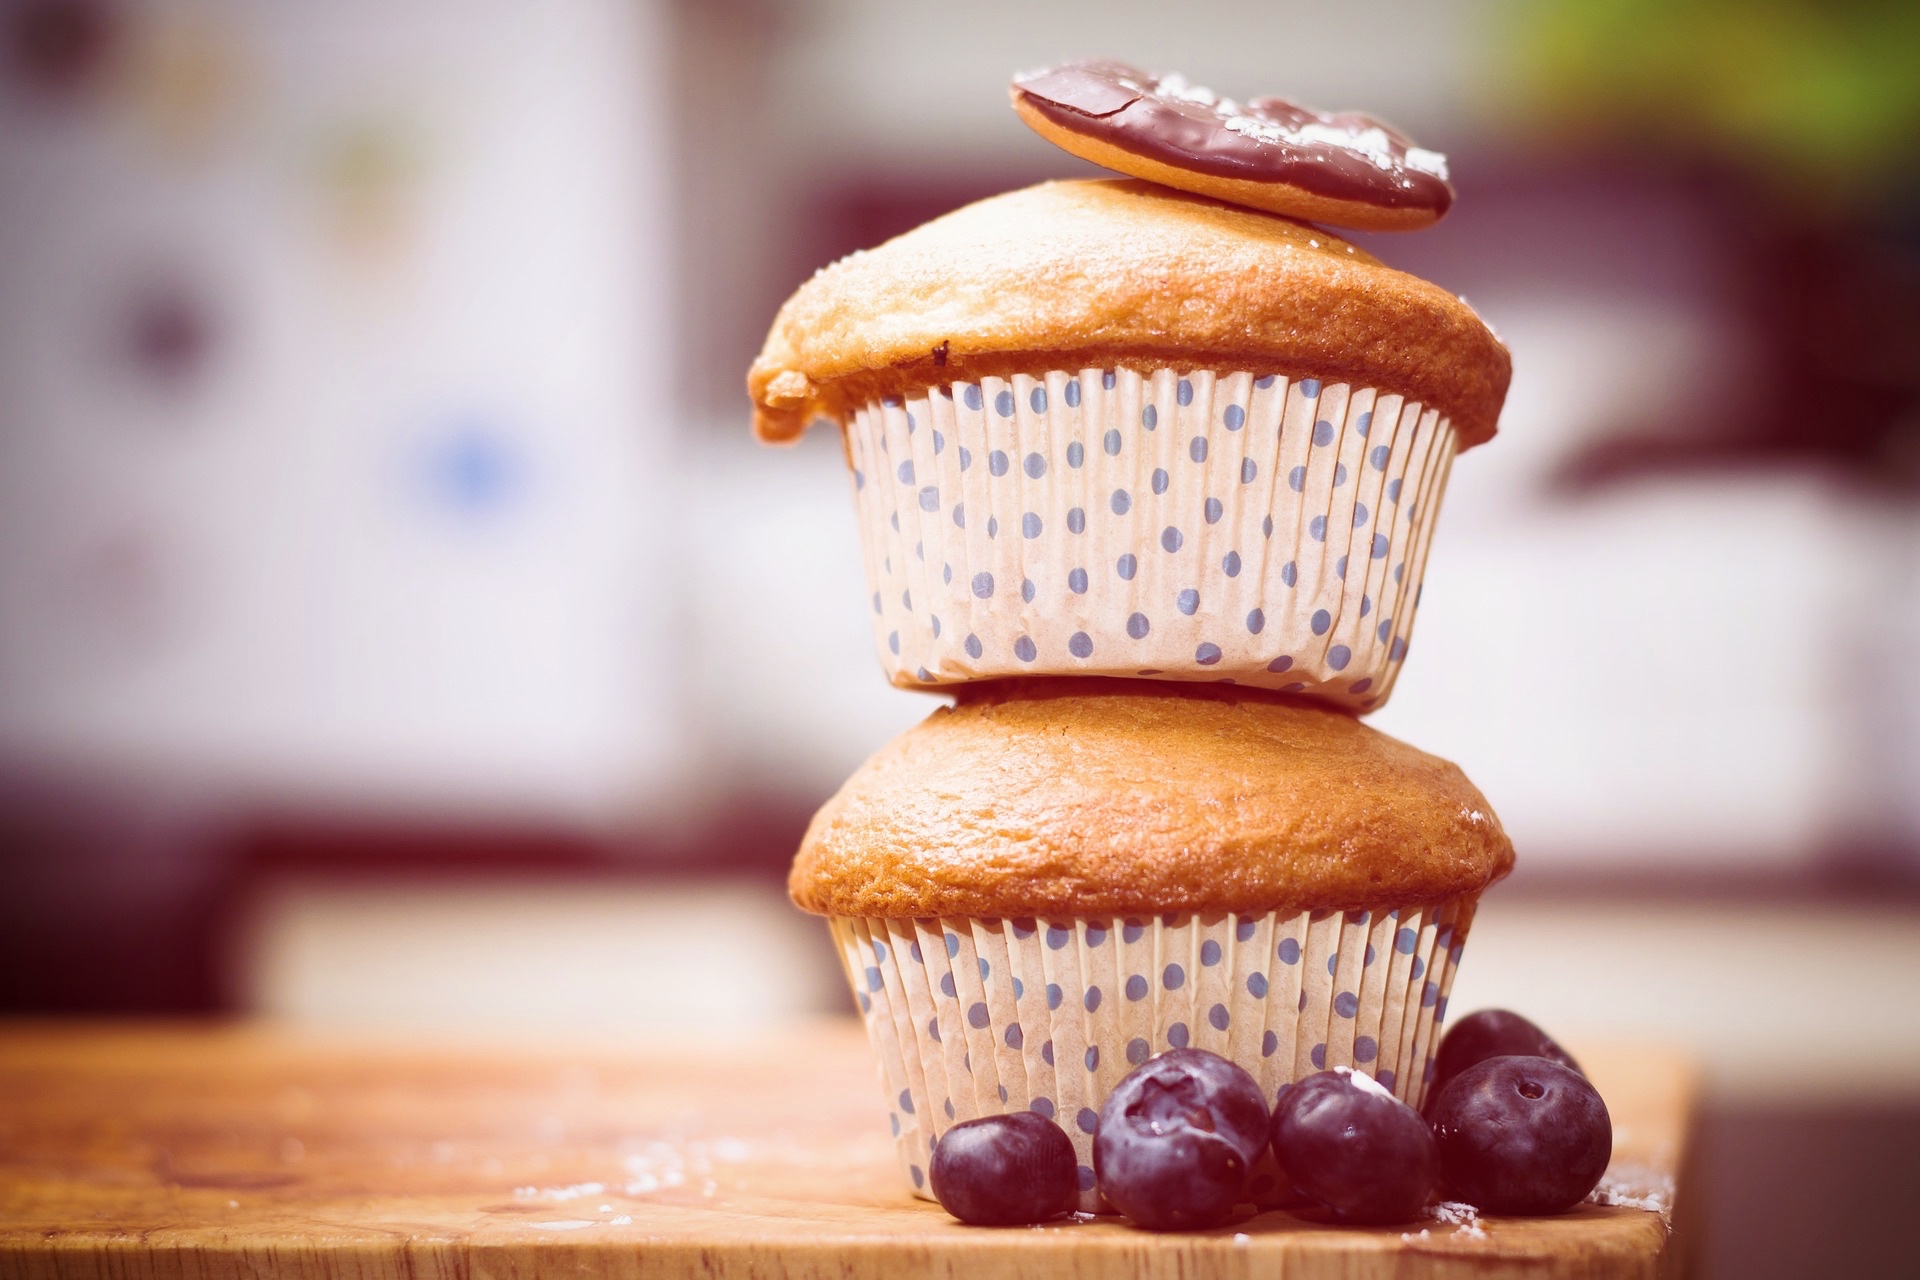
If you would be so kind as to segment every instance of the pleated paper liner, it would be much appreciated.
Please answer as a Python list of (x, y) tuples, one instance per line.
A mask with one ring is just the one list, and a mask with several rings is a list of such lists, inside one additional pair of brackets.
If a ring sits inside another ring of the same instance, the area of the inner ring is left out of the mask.
[[(1374, 912), (1175, 915), (1055, 920), (957, 918), (917, 920), (834, 918), (831, 927), (881, 1065), (901, 1167), (917, 1195), (930, 1199), (926, 1175), (932, 1145), (951, 1124), (981, 1116), (1031, 1109), (1054, 1118), (1073, 1140), (1080, 1167), (1080, 1210), (1102, 1212), (1092, 1170), (1092, 1141), (1099, 1109), (1112, 1088), (1137, 1064), (1166, 1049), (1189, 1046), (1219, 1053), (1248, 1069), (1272, 1101), (1282, 1086), (1320, 1069), (1345, 1065), (1368, 1073), (1416, 1108), (1423, 1100), (1446, 1000), (1478, 895), (1433, 906)], [(1254, 1171), (1254, 1197), (1267, 1200), (1281, 1194), (1269, 1159)]]
[(1116, 370), (1051, 371), (928, 388), (924, 395), (874, 402), (854, 412), (846, 428), (881, 663), (897, 686), (932, 686), (1015, 675), (1089, 674), (1232, 682), (1316, 696), (1361, 712), (1385, 702), (1407, 650), (1432, 530), (1457, 439), (1439, 411), (1379, 389), (1238, 373)]

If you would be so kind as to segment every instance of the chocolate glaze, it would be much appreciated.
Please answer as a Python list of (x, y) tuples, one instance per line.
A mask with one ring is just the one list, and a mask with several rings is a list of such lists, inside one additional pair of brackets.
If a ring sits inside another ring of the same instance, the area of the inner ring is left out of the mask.
[(1372, 117), (1357, 113), (1324, 114), (1269, 96), (1239, 104), (1188, 84), (1178, 75), (1156, 76), (1124, 63), (1086, 59), (1014, 78), (1013, 89), (1041, 115), (1063, 128), (1167, 164), (1216, 177), (1288, 184), (1327, 198), (1390, 208), (1432, 209), (1438, 217), (1450, 207), (1454, 193), (1446, 178), (1445, 157), (1419, 148), (1411, 139)]

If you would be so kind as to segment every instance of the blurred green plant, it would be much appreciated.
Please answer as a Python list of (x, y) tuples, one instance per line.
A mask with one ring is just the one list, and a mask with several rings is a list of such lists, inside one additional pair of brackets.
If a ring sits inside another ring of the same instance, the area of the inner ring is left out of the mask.
[(1514, 86), (1542, 126), (1638, 147), (1708, 152), (1821, 203), (1872, 201), (1913, 183), (1920, 150), (1920, 0), (1518, 0), (1498, 10), (1508, 27)]

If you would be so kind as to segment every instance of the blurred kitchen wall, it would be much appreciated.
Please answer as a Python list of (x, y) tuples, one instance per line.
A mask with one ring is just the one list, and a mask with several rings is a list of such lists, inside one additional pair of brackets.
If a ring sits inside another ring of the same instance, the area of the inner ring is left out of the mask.
[[(1147, 3), (933, 6), (862, 0), (571, 0), (558, 6), (9, 0), (0, 77), (0, 866), (13, 919), (9, 1000), (26, 1007), (221, 1005), (245, 987), (223, 930), (284, 878), (513, 876), (517, 893), (556, 878), (718, 873), (774, 884), (809, 812), (866, 753), (935, 704), (876, 678), (840, 449), (827, 433), (776, 451), (749, 441), (741, 377), (780, 298), (818, 265), (983, 194), (1088, 168), (1029, 135), (1004, 105), (1009, 71), (1094, 49), (1184, 71), (1231, 94), (1272, 89), (1383, 114), (1453, 155), (1461, 203), (1433, 232), (1367, 238), (1369, 250), (1464, 294), (1514, 348), (1516, 377), (1500, 440), (1459, 460), (1410, 669), (1376, 724), (1462, 762), (1498, 805), (1524, 854), (1517, 885), (1911, 885), (1920, 862), (1920, 686), (1905, 655), (1920, 633), (1914, 140), (1913, 29), (1902, 8), (1548, 3), (1217, 4), (1203, 14)], [(169, 972), (181, 974), (136, 998), (127, 974)]]

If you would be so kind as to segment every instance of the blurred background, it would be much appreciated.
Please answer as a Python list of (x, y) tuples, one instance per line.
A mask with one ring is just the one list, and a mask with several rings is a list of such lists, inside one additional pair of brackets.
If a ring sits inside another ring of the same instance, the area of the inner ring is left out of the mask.
[[(1069, 56), (1109, 53), (1244, 97), (1266, 92), (1382, 115), (1451, 156), (1460, 203), (1440, 228), (1366, 247), (1469, 298), (1514, 350), (1515, 378), (1499, 441), (1456, 465), (1416, 647), (1379, 727), (1460, 762), (1500, 808), (1523, 862), (1484, 910), (1453, 1006), (1510, 1003), (1567, 1035), (1664, 1039), (1698, 1053), (1710, 1087), (1698, 1147), (1703, 1275), (1896, 1274), (1920, 1169), (1920, 281), (1920, 5), (1869, 0), (1411, 0), (919, 5), (877, 0), (203, 0), (0, 0), (0, 1013), (255, 1013), (325, 1024), (629, 1030), (809, 1017), (848, 1009), (823, 931), (784, 903), (783, 870), (811, 811), (867, 753), (936, 705), (878, 678), (838, 441), (768, 451), (749, 441), (743, 374), (779, 301), (816, 267), (979, 196), (1089, 169), (1026, 132), (1005, 105), (1009, 73)], [(725, 961), (691, 974), (675, 958), (719, 936)]]

